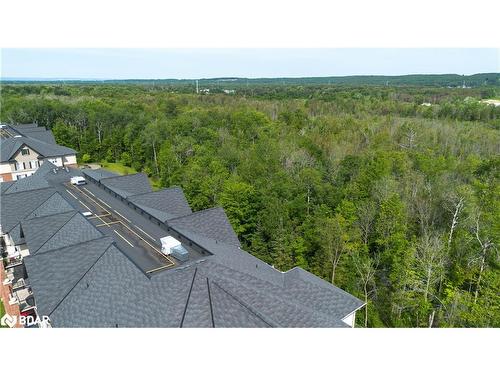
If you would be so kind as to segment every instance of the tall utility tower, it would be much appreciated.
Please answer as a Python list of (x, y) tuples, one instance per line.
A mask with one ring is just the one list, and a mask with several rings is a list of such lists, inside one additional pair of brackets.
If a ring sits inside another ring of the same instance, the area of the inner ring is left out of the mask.
[(196, 92), (198, 95), (199, 91), (199, 87), (198, 80), (196, 80)]

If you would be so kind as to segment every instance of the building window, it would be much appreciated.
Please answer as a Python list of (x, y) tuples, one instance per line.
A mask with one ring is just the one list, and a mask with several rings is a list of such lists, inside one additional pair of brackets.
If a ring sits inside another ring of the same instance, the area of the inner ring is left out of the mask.
[(22, 155), (28, 155), (30, 154), (30, 150), (27, 148), (23, 148), (21, 151)]

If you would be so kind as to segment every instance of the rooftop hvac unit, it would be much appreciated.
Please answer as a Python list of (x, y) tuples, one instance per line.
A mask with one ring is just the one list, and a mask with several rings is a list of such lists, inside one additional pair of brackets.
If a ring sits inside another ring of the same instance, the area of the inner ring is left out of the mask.
[(167, 255), (171, 255), (180, 261), (187, 261), (189, 258), (189, 254), (187, 250), (182, 246), (181, 242), (172, 237), (173, 236), (168, 236), (160, 239), (162, 246), (161, 251)]
[(184, 262), (188, 260), (189, 258), (189, 254), (187, 250), (181, 245), (179, 245), (177, 246), (172, 248), (172, 256), (178, 260), (182, 262)]

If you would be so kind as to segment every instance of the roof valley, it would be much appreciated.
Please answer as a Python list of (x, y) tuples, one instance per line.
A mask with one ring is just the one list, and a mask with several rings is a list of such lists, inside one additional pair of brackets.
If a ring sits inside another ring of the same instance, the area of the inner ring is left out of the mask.
[(50, 316), (62, 303), (66, 298), (80, 282), (97, 263), (104, 255), (112, 245), (110, 243), (108, 246), (102, 253), (92, 264), (71, 288), (57, 304), (48, 314)]

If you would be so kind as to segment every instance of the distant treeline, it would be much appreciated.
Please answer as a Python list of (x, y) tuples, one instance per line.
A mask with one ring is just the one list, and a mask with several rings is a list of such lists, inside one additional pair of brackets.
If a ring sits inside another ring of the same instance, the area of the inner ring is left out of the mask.
[[(423, 74), (392, 76), (373, 75), (318, 77), (278, 78), (243, 78), (233, 77), (202, 79), (198, 80), (200, 87), (209, 88), (223, 87), (232, 89), (240, 87), (260, 85), (342, 85), (411, 86), (457, 87), (500, 86), (500, 73), (483, 73), (471, 75), (443, 74)], [(24, 84), (31, 83), (51, 83), (106, 84), (133, 84), (195, 87), (195, 79), (158, 79), (104, 80), (39, 80), (35, 81), (7, 79), (8, 83)]]

